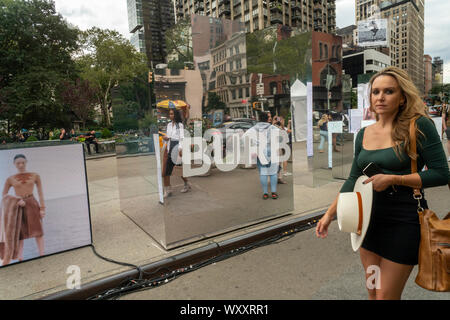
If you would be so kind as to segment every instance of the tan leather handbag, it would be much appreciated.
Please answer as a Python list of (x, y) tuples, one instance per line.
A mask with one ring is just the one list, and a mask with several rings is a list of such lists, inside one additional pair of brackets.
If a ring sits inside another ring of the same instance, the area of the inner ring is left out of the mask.
[[(418, 211), (421, 229), (421, 238), (419, 252), (419, 271), (415, 281), (421, 287), (428, 290), (442, 292), (450, 292), (450, 213), (441, 221), (431, 209), (423, 209), (420, 204), (420, 199), (422, 199), (422, 195), (419, 189), (414, 189), (414, 197), (418, 202)], [(416, 132), (415, 123), (417, 119), (412, 119), (410, 126), (410, 144), (412, 153), (417, 154)], [(417, 160), (411, 159), (411, 169), (412, 173), (417, 173)]]

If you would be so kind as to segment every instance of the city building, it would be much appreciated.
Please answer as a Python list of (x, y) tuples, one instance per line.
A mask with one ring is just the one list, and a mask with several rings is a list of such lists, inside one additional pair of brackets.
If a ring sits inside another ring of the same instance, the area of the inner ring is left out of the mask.
[(178, 18), (193, 14), (204, 15), (219, 18), (224, 18), (232, 20), (238, 20), (244, 23), (246, 32), (252, 32), (256, 30), (261, 30), (271, 25), (277, 24), (281, 24), (302, 29), (304, 31), (318, 31), (330, 33), (334, 33), (336, 28), (336, 0), (229, 0), (176, 0), (176, 14)]
[(348, 47), (349, 48), (356, 46), (357, 42), (356, 35), (357, 26), (355, 25), (351, 25), (346, 27), (337, 29), (336, 32), (337, 35), (342, 37), (343, 48), (344, 47)]
[(192, 119), (196, 118), (199, 119), (202, 117), (202, 96), (203, 90), (200, 70), (169, 69), (165, 68), (160, 69), (156, 68), (155, 71), (155, 90), (156, 100), (160, 101), (168, 99), (173, 100), (181, 100), (185, 102), (190, 106), (189, 113), (189, 118)]
[(394, 21), (391, 25), (391, 36), (395, 37), (396, 43), (390, 47), (390, 53), (393, 65), (407, 71), (415, 85), (420, 91), (424, 91), (424, 66), (423, 62), (424, 50), (424, 1), (420, 0), (355, 0), (355, 6), (356, 22), (376, 17), (389, 19), (387, 21)]
[[(290, 75), (279, 75), (257, 74), (251, 74), (251, 94), (254, 100), (262, 104), (263, 111), (271, 111), (272, 114), (277, 115), (286, 115), (290, 109)], [(262, 89), (262, 92), (258, 92), (257, 88), (259, 85)]]
[(429, 55), (424, 55), (424, 60), (423, 58), (424, 64), (424, 94), (425, 96), (429, 94), (432, 88), (433, 80), (433, 70), (432, 57)]
[[(342, 37), (320, 32), (312, 32), (312, 75), (314, 110), (328, 110), (338, 106), (342, 99)], [(327, 88), (327, 78), (333, 79)]]
[(389, 66), (390, 66), (391, 60), (390, 56), (383, 53), (374, 49), (367, 49), (355, 53), (347, 54), (343, 55), (343, 68), (346, 74), (350, 75), (352, 79), (352, 88), (356, 88), (358, 84), (357, 81), (358, 75), (377, 72)]
[(238, 21), (233, 21), (223, 18), (208, 17), (195, 14), (191, 16), (194, 57), (198, 56), (202, 56), (208, 53), (213, 48), (229, 39), (232, 34), (243, 30), (242, 24)]
[(139, 52), (145, 53), (148, 59), (149, 66), (161, 63), (166, 63), (166, 55), (167, 57), (165, 38), (165, 31), (174, 25), (175, 21), (174, 8), (172, 0), (127, 0), (128, 19), (129, 29), (131, 35), (130, 40)]
[(442, 59), (439, 57), (434, 57), (434, 59), (432, 65), (432, 86), (438, 86), (443, 84), (443, 67), (444, 63)]
[(250, 74), (247, 73), (246, 44), (246, 39), (245, 32), (239, 32), (233, 34), (230, 39), (220, 44), (211, 50), (211, 72), (209, 82), (209, 92), (214, 92), (220, 97), (221, 101), (225, 103), (227, 107), (226, 113), (233, 118), (245, 117), (249, 115), (250, 99)]

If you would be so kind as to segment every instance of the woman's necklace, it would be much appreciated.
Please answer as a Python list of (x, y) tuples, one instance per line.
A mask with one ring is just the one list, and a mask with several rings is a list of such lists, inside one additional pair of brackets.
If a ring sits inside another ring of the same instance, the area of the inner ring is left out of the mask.
[(23, 184), (24, 184), (30, 180), (32, 176), (32, 174), (30, 173), (20, 173), (16, 175), (16, 179)]

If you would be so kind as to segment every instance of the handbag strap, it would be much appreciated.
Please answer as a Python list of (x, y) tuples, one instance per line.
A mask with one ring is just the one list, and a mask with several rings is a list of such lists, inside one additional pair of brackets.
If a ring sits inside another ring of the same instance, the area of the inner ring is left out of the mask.
[[(411, 159), (411, 173), (417, 173), (417, 156), (418, 158), (417, 151), (417, 141), (415, 124), (418, 117), (416, 117), (411, 120), (409, 129), (410, 141), (410, 152), (416, 157)], [(414, 196), (417, 197), (421, 194), (420, 189), (416, 188), (414, 188)]]
[[(415, 157), (415, 159), (411, 159), (411, 173), (417, 173), (417, 143), (416, 130), (415, 125), (417, 120), (420, 116), (412, 119), (410, 123), (409, 133), (410, 137), (410, 151)], [(414, 188), (414, 197), (417, 201), (418, 200), (422, 199), (422, 195), (419, 188)], [(421, 209), (420, 204), (420, 200), (419, 203), (419, 209)], [(450, 190), (450, 182), (448, 186)]]
[[(416, 125), (416, 121), (419, 117), (416, 117), (411, 120), (409, 129), (410, 141), (410, 153), (412, 153), (414, 157), (415, 158), (411, 158), (411, 173), (417, 173), (417, 160), (418, 156), (417, 152), (417, 148)], [(419, 188), (414, 188), (413, 191), (413, 196), (415, 200), (417, 200), (418, 204), (418, 208), (417, 212), (420, 216), (423, 214), (424, 210), (421, 206), (421, 202), (420, 201), (423, 197), (421, 192)]]

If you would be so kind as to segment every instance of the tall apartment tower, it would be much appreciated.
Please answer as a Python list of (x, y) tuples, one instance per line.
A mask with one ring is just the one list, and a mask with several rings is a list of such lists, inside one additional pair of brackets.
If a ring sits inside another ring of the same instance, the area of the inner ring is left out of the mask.
[(127, 0), (129, 30), (132, 35), (130, 41), (139, 51), (146, 54), (150, 66), (160, 63), (165, 63), (167, 52), (166, 53), (165, 31), (175, 24), (174, 3), (170, 0)]
[(432, 57), (429, 55), (424, 55), (423, 62), (424, 60), (424, 95), (428, 95), (432, 88), (433, 80), (433, 78)]
[(390, 22), (391, 28), (396, 28), (390, 32), (396, 37), (396, 44), (391, 50), (392, 65), (396, 66), (407, 71), (416, 86), (423, 95), (425, 86), (424, 79), (424, 65), (423, 61), (424, 53), (424, 0), (355, 0), (356, 22), (370, 18), (377, 14), (382, 18), (386, 18)]
[(443, 68), (444, 60), (439, 57), (434, 57), (434, 59), (432, 63), (432, 79), (433, 77), (432, 84), (434, 86), (438, 86), (443, 84)]
[(227, 19), (234, 20), (239, 20), (245, 24), (245, 32), (251, 32), (262, 29), (275, 24), (281, 24), (293, 27), (299, 28), (305, 31), (316, 31), (330, 33), (335, 33), (336, 25), (336, 0), (176, 0), (176, 13), (177, 17), (183, 17), (189, 14), (195, 14)]

